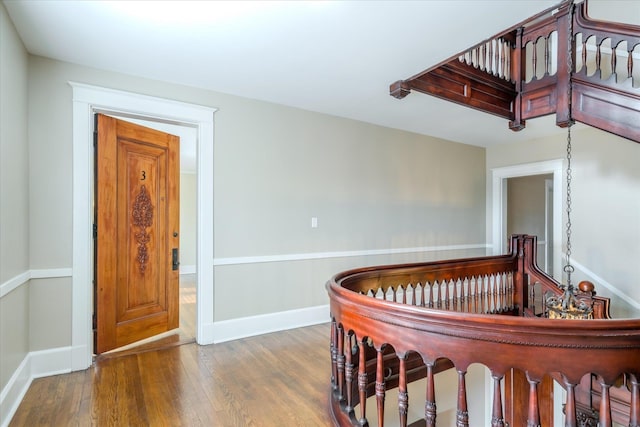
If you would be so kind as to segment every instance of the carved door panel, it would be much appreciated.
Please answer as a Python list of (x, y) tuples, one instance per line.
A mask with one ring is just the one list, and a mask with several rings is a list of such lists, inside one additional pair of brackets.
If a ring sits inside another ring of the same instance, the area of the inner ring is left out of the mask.
[(97, 354), (177, 328), (179, 323), (179, 276), (177, 256), (179, 245), (179, 137), (107, 116), (98, 113), (96, 120), (97, 133), (96, 160), (96, 240), (95, 275), (96, 349)]

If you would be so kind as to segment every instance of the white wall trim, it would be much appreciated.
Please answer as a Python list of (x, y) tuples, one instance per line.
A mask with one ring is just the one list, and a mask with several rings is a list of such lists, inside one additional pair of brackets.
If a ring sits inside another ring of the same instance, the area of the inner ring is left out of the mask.
[(26, 271), (12, 278), (0, 285), (0, 298), (4, 297), (4, 296), (33, 279), (44, 279), (51, 278), (72, 277), (72, 268), (60, 268), (58, 269), (35, 269)]
[(492, 210), (491, 214), (492, 220), (492, 247), (495, 255), (505, 253), (507, 248), (503, 238), (506, 232), (506, 219), (505, 214), (506, 202), (505, 180), (514, 177), (548, 174), (553, 174), (553, 185), (555, 190), (553, 196), (553, 236), (552, 241), (554, 257), (553, 268), (553, 277), (558, 279), (562, 277), (562, 263), (561, 259), (562, 245), (562, 197), (564, 193), (562, 189), (562, 175), (564, 159), (546, 161), (516, 165), (491, 169), (492, 183)]
[(8, 294), (22, 285), (28, 282), (31, 278), (31, 271), (26, 271), (12, 278), (5, 282), (0, 285), (0, 298), (1, 298)]
[(73, 273), (71, 268), (60, 268), (56, 269), (34, 269), (30, 270), (31, 272), (31, 279), (42, 279), (55, 278), (72, 277)]
[(291, 329), (330, 322), (329, 305), (318, 306), (275, 313), (247, 317), (215, 322), (215, 323), (209, 326), (213, 329), (211, 333), (215, 338), (214, 343), (219, 343), (263, 334)]
[(307, 253), (254, 256), (239, 257), (217, 258), (214, 259), (214, 266), (281, 262), (349, 257), (364, 256), (389, 255), (408, 253), (433, 252), (444, 251), (484, 249), (491, 247), (486, 244), (466, 244), (464, 245), (430, 246), (389, 249), (360, 250), (350, 251), (317, 252)]
[(69, 82), (73, 92), (73, 263), (72, 290), (72, 370), (86, 369), (92, 362), (92, 337), (91, 324), (93, 301), (92, 289), (93, 263), (93, 244), (91, 231), (93, 219), (93, 155), (92, 138), (94, 113), (99, 112), (146, 120), (158, 121), (197, 128), (197, 226), (198, 233), (196, 241), (197, 286), (196, 307), (196, 341), (201, 344), (208, 344), (204, 339), (203, 324), (213, 323), (214, 299), (214, 278), (212, 261), (214, 249), (213, 230), (213, 148), (215, 108), (73, 82)]
[(34, 379), (46, 376), (56, 375), (71, 372), (71, 347), (62, 347), (47, 350), (30, 352), (25, 357), (0, 394), (0, 426), (4, 427), (8, 425), (19, 406)]

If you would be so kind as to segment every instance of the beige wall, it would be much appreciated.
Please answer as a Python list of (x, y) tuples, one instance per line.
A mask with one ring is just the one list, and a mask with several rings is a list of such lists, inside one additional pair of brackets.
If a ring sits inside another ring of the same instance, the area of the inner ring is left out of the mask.
[[(588, 279), (594, 281), (599, 293), (613, 298), (614, 313), (619, 317), (640, 315), (640, 288), (636, 285), (640, 272), (640, 175), (640, 144), (579, 124), (572, 131), (573, 158), (572, 163), (573, 176), (572, 183), (572, 251), (574, 260), (585, 268), (577, 271), (575, 280)], [(512, 144), (487, 148), (487, 179), (489, 183), (492, 168), (563, 158), (566, 154), (566, 132), (559, 136), (523, 144)], [(618, 295), (605, 287), (606, 283), (616, 288)], [(487, 219), (492, 217), (490, 202), (487, 208)], [(566, 224), (566, 212), (563, 216), (563, 224)], [(489, 237), (492, 224), (488, 223)]]
[[(514, 234), (529, 234), (537, 236), (538, 240), (537, 257), (538, 266), (544, 269), (545, 253), (545, 237), (546, 180), (553, 180), (553, 174), (545, 174), (511, 178), (507, 179), (507, 235), (505, 238)], [(552, 238), (552, 230), (550, 230), (549, 238)], [(550, 268), (544, 271), (553, 271)]]
[[(71, 95), (69, 80), (219, 108), (215, 118), (214, 164), (214, 242), (216, 258), (266, 256), (339, 251), (382, 250), (396, 248), (475, 244), (484, 244), (484, 150), (363, 123), (233, 96), (86, 68), (32, 56), (29, 63), (32, 203), (32, 263), (37, 268), (69, 267), (71, 263)], [(355, 267), (360, 259), (331, 259), (313, 261), (225, 265), (215, 267), (215, 321), (323, 305), (328, 302), (323, 286), (329, 276), (344, 267)], [(70, 314), (59, 313), (61, 327), (68, 327)], [(313, 230), (309, 224), (312, 216), (318, 217), (319, 227)], [(66, 336), (61, 330), (55, 336)]]
[[(6, 283), (28, 271), (29, 267), (29, 194), (27, 124), (27, 77), (28, 59), (27, 54), (8, 17), (4, 5), (0, 4), (0, 286), (6, 290)], [(0, 297), (0, 391), (4, 388), (19, 365), (29, 351), (29, 284), (27, 283)], [(0, 421), (8, 409), (3, 406), (0, 410)]]

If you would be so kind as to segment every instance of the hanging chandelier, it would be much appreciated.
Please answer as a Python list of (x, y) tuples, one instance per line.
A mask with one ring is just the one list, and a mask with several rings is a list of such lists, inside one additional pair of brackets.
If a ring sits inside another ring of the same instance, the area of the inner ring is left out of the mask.
[(566, 284), (561, 286), (563, 293), (559, 296), (554, 295), (547, 298), (546, 302), (548, 311), (547, 316), (552, 319), (593, 319), (593, 309), (592, 304), (582, 299), (577, 297), (577, 291), (579, 291), (590, 296), (593, 294), (594, 286), (591, 282), (585, 281), (580, 282), (577, 290), (574, 286), (572, 282), (572, 273), (576, 270), (571, 263), (571, 234), (572, 230), (571, 215), (572, 206), (571, 191), (572, 170), (571, 165), (572, 154), (571, 137), (571, 129), (572, 123), (570, 122), (568, 126), (567, 139), (567, 162), (566, 179), (567, 183), (566, 194), (566, 211), (567, 215), (566, 232), (566, 263), (563, 269), (566, 274)]

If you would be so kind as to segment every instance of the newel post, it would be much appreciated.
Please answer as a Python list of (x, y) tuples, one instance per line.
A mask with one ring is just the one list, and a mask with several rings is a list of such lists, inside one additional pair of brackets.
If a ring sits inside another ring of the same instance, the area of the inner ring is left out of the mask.
[(516, 270), (513, 275), (514, 289), (515, 287), (514, 293), (517, 297), (515, 302), (518, 309), (518, 313), (522, 316), (524, 314), (524, 310), (528, 307), (528, 299), (529, 295), (528, 288), (528, 280), (525, 271), (525, 243), (523, 235), (513, 235), (511, 241), (511, 253), (516, 255)]

